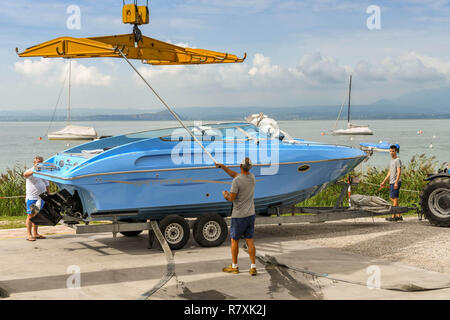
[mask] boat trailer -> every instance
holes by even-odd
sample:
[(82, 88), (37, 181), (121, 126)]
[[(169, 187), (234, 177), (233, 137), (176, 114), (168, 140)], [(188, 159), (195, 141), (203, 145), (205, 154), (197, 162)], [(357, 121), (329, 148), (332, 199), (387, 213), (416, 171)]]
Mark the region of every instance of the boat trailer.
[[(143, 230), (148, 230), (148, 247), (152, 249), (155, 238), (155, 233), (152, 227), (152, 220), (139, 220), (137, 212), (125, 212), (96, 215), (91, 215), (92, 220), (88, 220), (80, 214), (82, 208), (77, 207), (76, 194), (72, 196), (67, 192), (62, 191), (49, 195), (42, 195), (46, 205), (32, 221), (39, 225), (55, 225), (62, 220), (67, 225), (75, 230), (77, 234), (98, 233), (111, 232), (116, 239), (118, 232), (129, 237), (139, 235)], [(352, 207), (343, 205), (345, 195), (351, 190), (351, 185), (359, 184), (357, 179), (335, 183), (342, 186), (342, 190), (334, 206), (326, 207), (303, 207), (292, 205), (285, 206), (281, 205), (276, 205), (270, 208), (266, 215), (256, 215), (255, 225), (277, 225), (307, 223), (321, 223), (340, 220), (362, 218), (405, 213), (409, 211), (416, 211), (420, 220), (422, 220), (422, 215), (418, 207), (395, 207), (391, 206), (383, 210), (372, 210)], [(225, 241), (228, 235), (228, 227), (231, 223), (231, 217), (222, 217), (217, 214), (211, 213), (192, 218), (186, 218), (176, 215), (167, 215), (157, 223), (172, 250), (180, 249), (187, 243), (192, 229), (194, 238), (200, 246), (208, 247), (219, 246)], [(112, 222), (99, 224), (89, 224), (93, 221), (106, 218)], [(61, 210), (57, 210), (51, 204), (58, 206)]]

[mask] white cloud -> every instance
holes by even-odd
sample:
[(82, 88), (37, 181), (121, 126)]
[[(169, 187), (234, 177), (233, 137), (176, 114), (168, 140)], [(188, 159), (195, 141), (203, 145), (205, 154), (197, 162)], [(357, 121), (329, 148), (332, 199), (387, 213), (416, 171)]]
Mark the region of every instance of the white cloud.
[(282, 70), (280, 66), (271, 64), (271, 60), (269, 57), (265, 57), (263, 54), (257, 53), (254, 58), (253, 61), (253, 66), (248, 72), (248, 74), (252, 77), (262, 76), (263, 77), (270, 76), (268, 77), (279, 76), (282, 72)]
[(370, 81), (379, 81), (384, 80), (388, 81), (413, 82), (419, 82), (423, 83), (432, 82), (440, 82), (443, 84), (450, 81), (450, 62), (445, 61), (437, 58), (421, 55), (416, 52), (411, 51), (398, 55), (385, 57), (379, 64), (375, 66), (365, 61), (359, 62), (355, 68), (355, 74), (364, 79)]
[(30, 59), (26, 59), (21, 61), (16, 62), (14, 66), (15, 71), (24, 75), (28, 77), (32, 77), (39, 78), (50, 71), (54, 65), (50, 61), (49, 59), (42, 59), (39, 61), (34, 61)]
[(361, 61), (355, 66), (354, 71), (354, 75), (364, 81), (386, 81), (387, 79), (387, 75), (384, 69), (379, 66), (378, 67), (374, 67), (373, 65), (366, 61)]
[[(256, 53), (250, 66), (248, 63), (236, 64), (212, 65), (206, 65), (152, 66), (143, 66), (139, 68), (140, 73), (147, 79), (152, 80), (158, 80), (158, 82), (166, 82), (173, 86), (188, 88), (203, 88), (212, 86), (226, 88), (236, 88), (249, 86), (256, 87), (264, 87), (269, 84), (273, 86), (280, 86), (282, 82), (289, 77), (289, 70), (279, 65), (273, 65), (269, 57), (266, 57), (262, 54)], [(138, 82), (142, 80), (135, 78)]]
[(322, 57), (321, 52), (317, 52), (310, 54), (306, 54), (301, 57), (299, 64), (296, 69), (298, 76), (308, 82), (312, 84), (335, 83), (342, 83), (345, 79), (350, 67), (343, 66), (339, 65), (338, 61), (332, 57)]
[[(450, 63), (442, 59), (424, 55), (414, 52), (386, 55), (377, 61), (363, 60), (351, 65), (342, 62), (331, 56), (316, 52), (302, 55), (296, 65), (292, 66), (276, 63), (269, 57), (259, 52), (250, 57), (243, 63), (231, 64), (162, 66), (142, 65), (137, 68), (161, 96), (174, 106), (243, 105), (297, 105), (341, 103), (342, 94), (347, 90), (348, 75), (353, 74), (355, 82), (355, 103), (369, 103), (381, 98), (392, 98), (416, 89), (438, 87), (450, 83)], [(111, 76), (103, 74), (107, 71), (112, 73), (110, 63), (104, 61), (94, 67), (81, 64), (72, 60), (72, 83), (85, 86), (84, 92), (90, 90), (99, 96), (98, 86), (110, 86), (103, 89), (106, 99), (119, 93), (116, 104), (124, 105), (119, 92), (126, 92), (136, 99), (134, 103), (140, 107), (145, 103), (153, 106), (154, 100), (147, 100), (148, 93), (143, 82), (136, 74), (126, 73), (112, 84)], [(14, 65), (15, 71), (22, 75), (32, 83), (38, 83), (43, 87), (61, 83), (67, 73), (67, 61), (54, 59), (44, 59), (36, 60), (24, 59)], [(126, 74), (132, 74), (131, 82)], [(124, 66), (122, 72), (129, 72)]]
[[(68, 73), (68, 63), (65, 61), (42, 58), (39, 60), (35, 60), (27, 59), (19, 61), (14, 64), (14, 70), (18, 73), (23, 75), (32, 81), (39, 84), (50, 85), (61, 83), (66, 77)], [(111, 85), (112, 76), (99, 72), (97, 68), (92, 66), (86, 66), (76, 61), (72, 61), (71, 82), (74, 85), (105, 86)]]

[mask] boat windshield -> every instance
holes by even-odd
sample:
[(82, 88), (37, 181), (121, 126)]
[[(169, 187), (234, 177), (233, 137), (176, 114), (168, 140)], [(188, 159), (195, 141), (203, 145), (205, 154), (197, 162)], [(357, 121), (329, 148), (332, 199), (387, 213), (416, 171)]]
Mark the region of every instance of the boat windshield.
[[(159, 129), (121, 135), (103, 139), (97, 140), (68, 149), (63, 153), (78, 154), (85, 156), (86, 152), (92, 152), (99, 153), (116, 147), (135, 142), (150, 139), (159, 138), (165, 141), (178, 141), (186, 139), (192, 139), (183, 127), (174, 127), (176, 128)], [(257, 127), (252, 124), (244, 122), (240, 123), (209, 124), (200, 126), (190, 126), (186, 127), (201, 141), (229, 140), (243, 140), (260, 139), (262, 135)]]
[[(248, 140), (259, 137), (259, 130), (253, 124), (243, 123), (227, 123), (225, 124), (212, 124), (197, 126), (186, 126), (199, 140), (205, 141), (226, 140)], [(174, 128), (162, 130), (142, 132), (126, 135), (127, 138), (135, 139), (137, 138), (146, 139), (158, 137), (165, 141), (178, 141), (186, 139), (193, 139), (184, 128), (180, 127), (178, 128)]]

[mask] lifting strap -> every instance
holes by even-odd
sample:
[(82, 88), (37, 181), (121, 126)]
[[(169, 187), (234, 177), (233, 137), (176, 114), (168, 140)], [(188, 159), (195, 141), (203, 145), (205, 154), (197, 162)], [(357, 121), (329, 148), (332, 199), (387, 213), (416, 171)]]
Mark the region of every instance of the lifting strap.
[(168, 110), (172, 115), (183, 127), (194, 140), (203, 150), (212, 160), (214, 163), (218, 163), (215, 159), (211, 154), (194, 135), (191, 130), (188, 129), (183, 122), (178, 116), (168, 105), (153, 88), (148, 82), (142, 75), (133, 65), (128, 59), (121, 49), (117, 49), (120, 54), (145, 83), (162, 103)]

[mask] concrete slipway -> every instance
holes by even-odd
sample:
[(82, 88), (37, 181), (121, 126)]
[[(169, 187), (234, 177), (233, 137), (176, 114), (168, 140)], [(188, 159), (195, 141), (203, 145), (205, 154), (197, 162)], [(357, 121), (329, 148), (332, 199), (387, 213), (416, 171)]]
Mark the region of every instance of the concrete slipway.
[[(224, 274), (221, 269), (230, 262), (229, 240), (217, 248), (201, 248), (191, 240), (184, 249), (174, 252), (176, 275), (148, 299), (252, 299), (445, 299), (450, 299), (450, 275), (430, 271), (355, 254), (346, 253), (337, 249), (315, 246), (296, 239), (287, 232), (281, 232), (276, 236), (259, 232), (257, 227), (255, 238), (259, 259), (257, 263), (258, 276), (252, 277), (248, 274), (249, 260), (244, 248), (240, 250), (240, 275)], [(23, 229), (14, 231), (0, 230), (0, 290), (5, 299), (139, 299), (157, 283), (166, 271), (166, 260), (163, 252), (156, 249), (148, 249), (146, 232), (135, 238), (119, 236), (116, 240), (108, 233), (89, 235), (75, 235), (71, 229), (60, 226), (54, 228), (41, 228), (41, 232), (48, 238), (31, 242), (25, 241)], [(410, 292), (410, 290), (427, 289), (446, 286), (446, 289)], [(367, 281), (374, 286), (381, 285), (380, 289), (368, 288)], [(81, 287), (69, 289), (67, 285), (76, 286), (78, 279)], [(79, 272), (79, 278), (75, 278), (73, 272)]]

